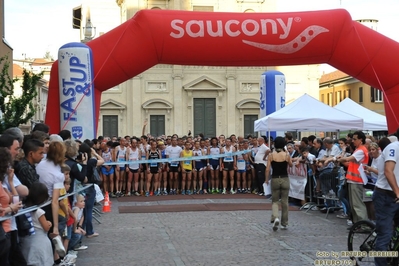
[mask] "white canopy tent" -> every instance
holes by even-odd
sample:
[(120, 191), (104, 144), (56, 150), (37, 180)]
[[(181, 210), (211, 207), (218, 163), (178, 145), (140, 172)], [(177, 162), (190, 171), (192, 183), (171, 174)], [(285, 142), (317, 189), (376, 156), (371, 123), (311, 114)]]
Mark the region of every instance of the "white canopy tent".
[(322, 131), (354, 130), (359, 130), (363, 129), (363, 119), (352, 115), (329, 106), (312, 97), (307, 94), (305, 94), (293, 102), (279, 110), (267, 116), (255, 121), (254, 127), (255, 131), (265, 131), (288, 130), (313, 131), (317, 130)]
[(341, 111), (347, 112), (355, 116), (363, 118), (364, 124), (363, 130), (382, 131), (387, 131), (387, 122), (385, 116), (377, 113), (366, 108), (360, 105), (349, 98), (345, 98), (345, 99), (335, 106), (334, 108)]

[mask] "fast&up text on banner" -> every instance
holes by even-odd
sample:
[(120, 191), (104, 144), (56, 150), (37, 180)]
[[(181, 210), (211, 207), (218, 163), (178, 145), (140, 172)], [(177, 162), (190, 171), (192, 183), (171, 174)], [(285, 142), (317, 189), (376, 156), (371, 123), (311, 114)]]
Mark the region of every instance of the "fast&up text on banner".
[(96, 129), (95, 106), (93, 80), (93, 74), (92, 51), (87, 45), (80, 43), (70, 43), (63, 45), (58, 51), (60, 103), (60, 124), (61, 130), (65, 129), (70, 130), (74, 139), (95, 139)]

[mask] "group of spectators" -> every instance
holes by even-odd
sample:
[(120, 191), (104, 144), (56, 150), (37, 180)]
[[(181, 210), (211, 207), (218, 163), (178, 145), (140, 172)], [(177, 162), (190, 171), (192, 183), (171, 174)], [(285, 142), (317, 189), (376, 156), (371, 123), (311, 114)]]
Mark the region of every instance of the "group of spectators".
[[(337, 215), (338, 218), (343, 218), (348, 220), (348, 225), (365, 218), (375, 220), (374, 214), (374, 210), (371, 197), (367, 195), (366, 191), (372, 191), (377, 180), (378, 172), (377, 163), (381, 153), (384, 149), (392, 140), (396, 141), (396, 137), (384, 137), (377, 141), (372, 136), (366, 135), (361, 131), (357, 131), (353, 133), (349, 133), (347, 137), (335, 140), (328, 137), (323, 139), (312, 136), (302, 138), (301, 142), (297, 142), (287, 145), (294, 162), (302, 162), (307, 164), (309, 169), (311, 169), (310, 174), (316, 176), (316, 188), (313, 195), (320, 198), (325, 198), (325, 207), (319, 211), (325, 212), (334, 212), (335, 208), (330, 208), (334, 203), (328, 198), (339, 198), (343, 208), (343, 213)], [(338, 191), (332, 182), (337, 176), (341, 176), (341, 180)], [(365, 176), (367, 179), (367, 185), (364, 185), (364, 181), (359, 170), (359, 166), (363, 167)]]
[[(103, 163), (102, 158), (90, 147), (91, 143), (81, 143), (71, 140), (71, 133), (67, 130), (62, 131), (58, 134), (48, 135), (49, 127), (44, 124), (37, 124), (30, 135), (24, 135), (19, 128), (9, 128), (0, 137), (0, 216), (1, 220), (0, 233), (0, 265), (74, 265), (79, 251), (89, 248), (82, 243), (84, 235), (88, 238), (100, 235), (94, 231), (92, 221), (92, 214), (95, 196), (95, 189), (93, 185), (93, 172), (95, 168)], [(73, 193), (75, 189), (86, 186), (80, 193), (67, 197), (66, 193)], [(28, 210), (18, 214), (22, 209), (32, 207), (32, 211)], [(80, 152), (81, 156), (77, 159)]]
[[(307, 138), (301, 140), (308, 143), (308, 148), (301, 147), (302, 157), (298, 154), (299, 161), (305, 161), (314, 172), (317, 182), (315, 194), (325, 199), (325, 207), (320, 210), (324, 212), (334, 212), (334, 208), (329, 208), (331, 203), (329, 199), (338, 196), (344, 211), (336, 217), (348, 219), (348, 230), (352, 229), (352, 225), (362, 220), (370, 220), (376, 224), (376, 242), (373, 248), (377, 251), (385, 251), (390, 250), (389, 244), (395, 227), (399, 225), (398, 215), (399, 211), (399, 143), (398, 139), (399, 133), (399, 128), (394, 135), (376, 140), (371, 136), (367, 136), (361, 131), (357, 131), (352, 134), (348, 134), (347, 138), (342, 138), (335, 142), (328, 137), (323, 140), (315, 138), (312, 144)], [(333, 173), (333, 169), (340, 166), (344, 170), (339, 173), (343, 182), (339, 186), (338, 195), (335, 195), (334, 189), (331, 185), (331, 177), (337, 178), (337, 173)], [(386, 257), (375, 257), (375, 265), (388, 265)], [(354, 227), (361, 233), (367, 233), (368, 228)], [(294, 143), (294, 147), (300, 147), (302, 143)]]

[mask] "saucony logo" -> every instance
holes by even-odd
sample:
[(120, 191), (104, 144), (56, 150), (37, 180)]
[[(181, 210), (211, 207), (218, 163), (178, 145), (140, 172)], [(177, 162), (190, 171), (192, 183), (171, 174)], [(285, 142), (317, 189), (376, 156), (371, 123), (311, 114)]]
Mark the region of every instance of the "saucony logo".
[[(181, 38), (186, 35), (195, 38), (208, 36), (213, 37), (222, 37), (225, 35), (232, 37), (237, 37), (241, 35), (252, 36), (259, 34), (264, 35), (272, 34), (274, 35), (278, 35), (281, 40), (287, 38), (290, 32), (294, 18), (290, 17), (285, 22), (282, 18), (272, 19), (262, 19), (256, 20), (252, 19), (248, 19), (241, 21), (232, 19), (226, 21), (218, 20), (214, 21), (210, 20), (190, 20), (186, 22), (179, 19), (171, 20), (171, 26), (173, 30), (170, 34), (171, 37), (176, 38)], [(295, 21), (300, 21), (300, 18), (295, 18)]]
[(242, 41), (246, 44), (265, 50), (272, 52), (286, 54), (291, 54), (296, 52), (300, 50), (305, 46), (313, 39), (318, 35), (325, 32), (329, 32), (329, 30), (323, 27), (314, 25), (307, 28), (295, 38), (291, 41), (287, 43), (278, 45), (268, 44), (255, 42), (244, 40)]

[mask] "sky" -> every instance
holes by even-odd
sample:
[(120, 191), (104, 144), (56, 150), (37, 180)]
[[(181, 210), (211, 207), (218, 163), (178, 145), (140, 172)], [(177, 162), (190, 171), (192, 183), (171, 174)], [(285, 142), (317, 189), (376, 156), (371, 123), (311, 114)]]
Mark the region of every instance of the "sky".
[(72, 9), (82, 4), (82, 0), (4, 0), (5, 16), (5, 36), (7, 41), (14, 50), (13, 55), (14, 59), (31, 58), (43, 58), (47, 50), (55, 58), (57, 57), (58, 49), (63, 45), (69, 42), (79, 42), (80, 37), (78, 29), (72, 29)]
[[(57, 56), (58, 49), (63, 45), (70, 42), (80, 42), (79, 29), (72, 29), (72, 9), (82, 4), (83, 0), (5, 0), (5, 36), (7, 41), (14, 49), (14, 59), (31, 58), (42, 58), (48, 50), (55, 59)], [(384, 0), (382, 1), (370, 0), (277, 0), (277, 12), (304, 11), (343, 8), (348, 10), (354, 20), (359, 19), (375, 19), (379, 20), (377, 31), (382, 34), (399, 42), (399, 0)], [(115, 3), (115, 0), (108, 0)]]

